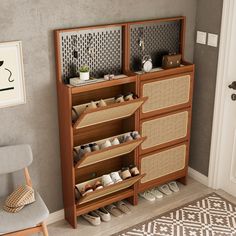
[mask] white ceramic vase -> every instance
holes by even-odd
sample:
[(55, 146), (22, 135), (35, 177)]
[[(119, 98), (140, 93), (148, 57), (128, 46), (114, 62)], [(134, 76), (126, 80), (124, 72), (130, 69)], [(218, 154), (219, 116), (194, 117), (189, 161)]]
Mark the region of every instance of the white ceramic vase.
[(80, 80), (87, 81), (85, 80), (89, 80), (89, 72), (80, 72)]

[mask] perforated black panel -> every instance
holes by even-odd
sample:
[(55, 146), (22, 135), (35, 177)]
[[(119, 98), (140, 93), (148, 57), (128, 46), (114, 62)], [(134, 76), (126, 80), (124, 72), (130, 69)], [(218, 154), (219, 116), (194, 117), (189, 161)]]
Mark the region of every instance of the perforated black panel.
[(93, 77), (103, 77), (104, 74), (121, 74), (122, 70), (122, 28), (118, 26), (118, 27), (103, 28), (97, 29), (78, 30), (74, 31), (60, 33), (60, 41), (62, 73), (63, 79), (66, 79), (80, 75), (79, 74), (79, 68), (83, 65), (88, 65), (90, 68), (90, 75)]
[[(130, 55), (130, 66), (131, 70), (136, 71), (141, 70), (141, 63), (143, 55), (147, 54), (151, 56), (154, 68), (161, 66), (161, 60), (163, 55), (170, 53), (179, 53), (180, 49), (180, 41), (181, 23), (179, 19), (178, 21), (168, 22), (153, 23), (141, 24), (137, 24), (131, 25), (130, 32), (131, 36), (130, 45), (131, 50)], [(140, 45), (140, 39), (143, 39), (144, 45), (144, 51), (142, 51), (142, 47)]]

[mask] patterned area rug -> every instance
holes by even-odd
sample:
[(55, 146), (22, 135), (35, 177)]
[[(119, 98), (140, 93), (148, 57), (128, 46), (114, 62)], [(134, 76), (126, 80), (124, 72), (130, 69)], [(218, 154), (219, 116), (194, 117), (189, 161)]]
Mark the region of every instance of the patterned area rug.
[(200, 199), (198, 199), (181, 207), (170, 211), (159, 216), (144, 222), (113, 235), (114, 236), (236, 236), (236, 205), (228, 201), (215, 193), (212, 193)]

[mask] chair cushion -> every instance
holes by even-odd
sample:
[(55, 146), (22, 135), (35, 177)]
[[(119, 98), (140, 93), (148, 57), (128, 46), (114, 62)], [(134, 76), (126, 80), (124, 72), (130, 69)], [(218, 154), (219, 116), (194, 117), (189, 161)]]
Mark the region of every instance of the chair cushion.
[(45, 204), (39, 194), (35, 191), (35, 197), (36, 201), (33, 203), (26, 206), (20, 211), (16, 213), (10, 213), (6, 212), (3, 208), (6, 198), (0, 198), (0, 234), (17, 231), (35, 226), (40, 223), (44, 221), (48, 216), (49, 212)]

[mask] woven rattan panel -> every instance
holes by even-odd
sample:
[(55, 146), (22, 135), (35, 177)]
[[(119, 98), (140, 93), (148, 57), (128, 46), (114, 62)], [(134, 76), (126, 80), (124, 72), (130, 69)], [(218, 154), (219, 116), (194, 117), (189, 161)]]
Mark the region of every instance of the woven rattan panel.
[(182, 112), (163, 117), (150, 120), (143, 123), (142, 124), (142, 136), (147, 136), (147, 138), (143, 143), (141, 146), (143, 150), (149, 148), (162, 144), (182, 138), (186, 137), (187, 133), (188, 123), (188, 113), (189, 112), (186, 111)]
[(114, 26), (114, 27), (94, 29), (80, 30), (71, 31), (65, 32), (60, 33), (60, 44), (61, 64), (63, 80), (71, 77), (78, 76), (79, 68), (83, 65), (88, 65), (90, 68), (91, 76), (96, 77), (101, 77), (105, 74), (121, 74), (122, 68), (122, 28), (119, 26)]
[(112, 121), (117, 119), (124, 118), (130, 116), (142, 105), (143, 101), (144, 100), (138, 99), (134, 99), (136, 100), (133, 100), (128, 103), (120, 103), (120, 106), (110, 107), (110, 109), (107, 105), (106, 109), (98, 110), (95, 109), (94, 112), (86, 113), (85, 113), (84, 117), (82, 114), (81, 116), (78, 120), (79, 122), (75, 124), (75, 128), (79, 128), (86, 127), (92, 125), (99, 124), (105, 122)]
[(164, 80), (153, 82), (147, 83), (143, 85), (143, 96), (148, 96), (149, 98), (146, 103), (142, 106), (142, 112), (145, 113), (162, 109), (186, 103), (189, 101), (190, 87), (190, 75), (185, 75), (187, 76), (183, 76)]
[(146, 175), (141, 181), (141, 183), (143, 183), (162, 177), (180, 170), (184, 169), (186, 161), (186, 145), (182, 145), (177, 147), (169, 149), (165, 151), (161, 152), (142, 158), (141, 163), (141, 173), (146, 173)]
[[(141, 70), (141, 65), (142, 55), (146, 54), (150, 55), (152, 59), (154, 68), (161, 66), (161, 61), (163, 54), (174, 53), (180, 53), (180, 40), (181, 24), (180, 19), (176, 21), (166, 22), (153, 23), (141, 24), (137, 24), (131, 25), (130, 30), (130, 38), (131, 36), (130, 45), (131, 50), (130, 55), (130, 66), (131, 70), (136, 71)], [(142, 51), (142, 47), (140, 45), (140, 38), (144, 43), (144, 51)]]

